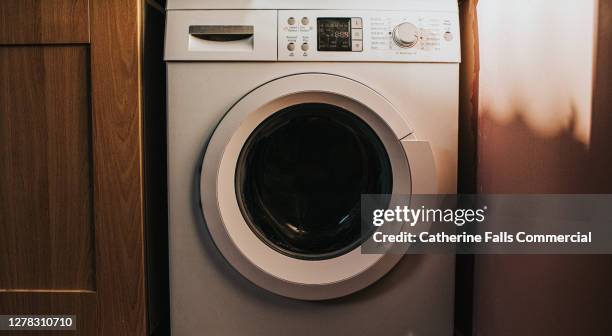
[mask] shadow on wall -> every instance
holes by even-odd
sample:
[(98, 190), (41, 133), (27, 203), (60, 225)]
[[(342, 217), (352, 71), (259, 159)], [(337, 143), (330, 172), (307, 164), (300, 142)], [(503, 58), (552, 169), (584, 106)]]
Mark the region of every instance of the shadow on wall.
[[(525, 255), (497, 256), (477, 256), (474, 289), (474, 335), (482, 336), (491, 335), (499, 336), (510, 335), (579, 335), (602, 336), (612, 335), (612, 322), (609, 317), (612, 312), (612, 256), (606, 255), (595, 256), (587, 255), (573, 256)], [(482, 135), (479, 139), (480, 155), (479, 188), (481, 192), (510, 193), (612, 193), (612, 96), (597, 94), (598, 99), (607, 102), (594, 101), (595, 105), (601, 104), (602, 109), (594, 109), (590, 147), (574, 139), (573, 120), (563, 132), (552, 138), (545, 138), (533, 132), (519, 114), (508, 124), (499, 124), (484, 115), (479, 122), (480, 131)]]
[[(612, 256), (606, 255), (555, 256), (542, 255), (477, 256), (474, 278), (474, 336), (532, 335), (578, 335), (603, 336), (612, 335), (612, 322), (609, 317), (612, 312)], [(592, 117), (591, 141), (589, 147), (574, 138), (574, 124), (572, 118), (564, 131), (551, 138), (543, 137), (532, 131), (519, 112), (509, 124), (500, 124), (487, 117), (486, 110), (479, 122), (479, 192), (491, 193), (612, 193), (612, 100), (610, 84), (612, 78), (609, 63), (606, 71), (599, 71), (594, 106)], [(603, 84), (607, 91), (600, 90)]]
[[(571, 117), (564, 129), (553, 136), (545, 136), (533, 129), (523, 117), (532, 111), (519, 102), (514, 104), (513, 116), (509, 121), (500, 122), (490, 116), (496, 111), (480, 110), (478, 124), (478, 191), (482, 193), (612, 193), (612, 0), (599, 0), (599, 26), (597, 40), (590, 134), (588, 145), (575, 139), (575, 126), (576, 107), (571, 105)], [(474, 315), (473, 334), (478, 336), (531, 335), (584, 335), (597, 336), (612, 335), (612, 286), (612, 255), (591, 256), (546, 256), (542, 255), (514, 256), (492, 256), (477, 256), (474, 277)]]
[(591, 193), (594, 185), (593, 176), (590, 172), (592, 165), (596, 159), (589, 150), (588, 146), (576, 140), (574, 136), (576, 108), (571, 106), (571, 117), (566, 128), (554, 137), (544, 137), (533, 131), (523, 117), (527, 112), (517, 104), (513, 119), (508, 123), (500, 124), (490, 117), (487, 110), (480, 110), (481, 116), (479, 120), (479, 160), (478, 191), (485, 193), (489, 192), (500, 193)]

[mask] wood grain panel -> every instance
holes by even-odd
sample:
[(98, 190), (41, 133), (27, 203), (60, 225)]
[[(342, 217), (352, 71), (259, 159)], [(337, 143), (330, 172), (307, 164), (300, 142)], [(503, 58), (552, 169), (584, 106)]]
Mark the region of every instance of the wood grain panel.
[(12, 333), (0, 331), (0, 335), (4, 335), (13, 334), (17, 336), (39, 336), (43, 335), (64, 336), (62, 335), (70, 336), (81, 335), (86, 336), (95, 335), (96, 329), (96, 293), (85, 291), (70, 291), (30, 292), (12, 291), (6, 292), (0, 291), (0, 314), (15, 315), (76, 315), (76, 331), (21, 331)]
[(95, 289), (93, 231), (91, 212), (90, 143), (87, 63), (88, 59), (87, 47), (0, 47), (0, 72), (3, 76), (0, 92), (0, 146), (2, 153), (0, 169), (0, 289)]
[(89, 43), (89, 35), (88, 0), (1, 0), (0, 5), (0, 44), (26, 44)]
[(91, 32), (92, 36), (91, 55), (94, 171), (94, 220), (96, 224), (96, 252), (98, 308), (98, 335), (144, 335), (146, 331), (146, 302), (144, 278), (144, 250), (142, 178), (140, 78), (141, 60), (141, 0), (92, 0)]

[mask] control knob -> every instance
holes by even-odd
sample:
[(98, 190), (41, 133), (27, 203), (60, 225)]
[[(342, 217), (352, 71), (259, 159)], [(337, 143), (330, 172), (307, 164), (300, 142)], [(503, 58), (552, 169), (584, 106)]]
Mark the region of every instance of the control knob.
[(393, 31), (392, 35), (394, 43), (400, 47), (405, 48), (411, 48), (417, 45), (420, 37), (419, 29), (413, 24), (408, 22), (404, 22), (396, 26)]

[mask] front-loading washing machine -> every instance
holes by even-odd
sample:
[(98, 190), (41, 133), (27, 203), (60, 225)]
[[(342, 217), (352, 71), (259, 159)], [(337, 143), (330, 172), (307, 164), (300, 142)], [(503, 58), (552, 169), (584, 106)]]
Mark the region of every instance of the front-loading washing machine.
[(171, 322), (173, 335), (451, 335), (453, 329), (454, 255), (365, 254), (359, 248), (364, 241), (359, 210), (362, 194), (451, 194), (456, 192), (458, 117), (458, 84), (460, 51), (457, 1), (450, 0), (408, 1), (230, 1), (168, 0), (165, 55), (168, 79), (168, 171)]

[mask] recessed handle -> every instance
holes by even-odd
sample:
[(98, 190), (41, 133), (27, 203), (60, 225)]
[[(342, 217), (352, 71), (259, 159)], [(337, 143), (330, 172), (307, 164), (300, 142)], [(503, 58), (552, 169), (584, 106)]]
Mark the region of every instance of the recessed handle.
[(247, 39), (254, 35), (254, 30), (253, 26), (241, 25), (194, 25), (189, 27), (189, 34), (200, 39), (211, 41), (218, 41), (222, 42), (231, 41), (237, 41)]

